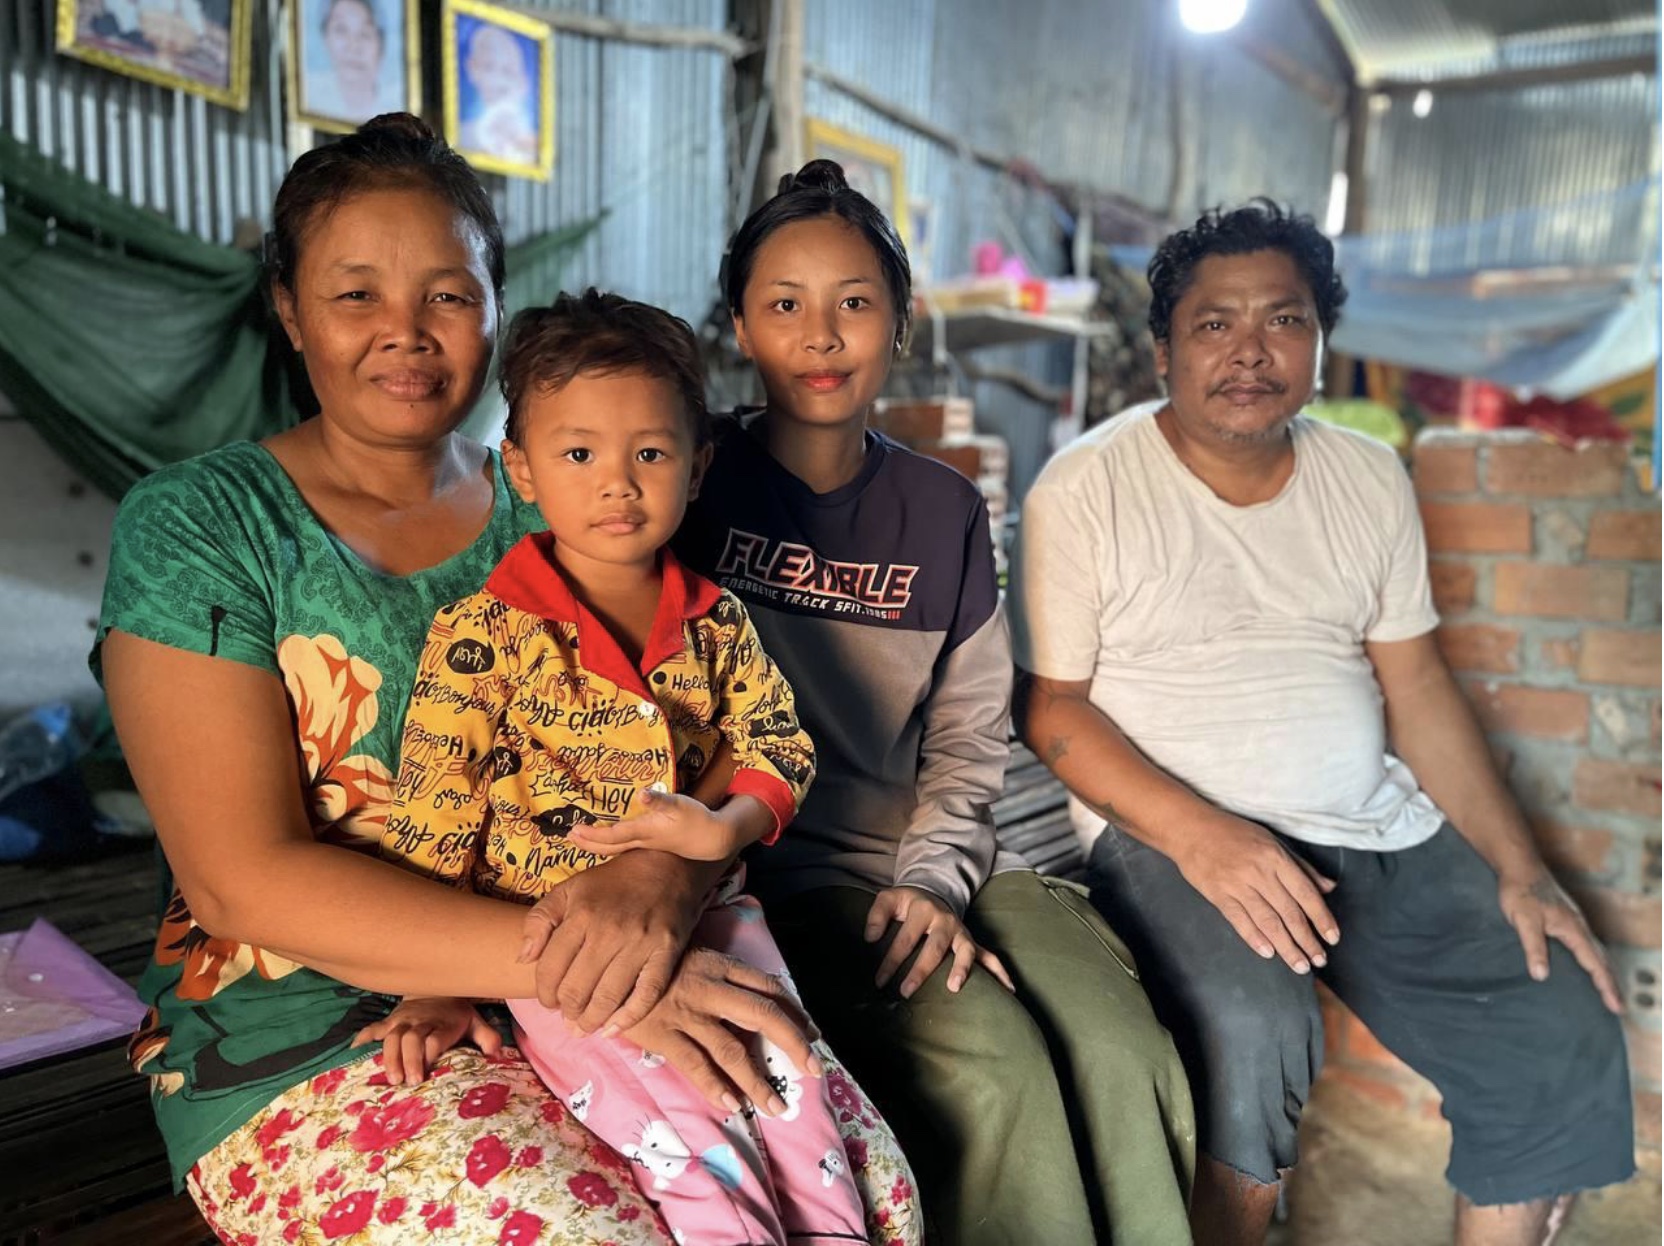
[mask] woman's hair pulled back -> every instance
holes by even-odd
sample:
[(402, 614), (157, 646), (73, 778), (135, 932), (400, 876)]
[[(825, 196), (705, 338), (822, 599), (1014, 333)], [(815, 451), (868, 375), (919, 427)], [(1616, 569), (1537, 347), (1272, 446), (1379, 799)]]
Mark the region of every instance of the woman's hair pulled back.
[(478, 228), (485, 247), (487, 267), (494, 292), (501, 299), (505, 278), (503, 233), (494, 208), (473, 169), (420, 119), (408, 113), (388, 113), (373, 118), (352, 133), (300, 155), (285, 177), (275, 199), (273, 231), (267, 236), (265, 260), (270, 280), (293, 293), (295, 276), (307, 232), (344, 201), (365, 191), (406, 188), (427, 190), (443, 199)]
[(890, 292), (897, 321), (897, 344), (905, 341), (912, 317), (912, 275), (905, 247), (893, 223), (864, 195), (850, 187), (841, 166), (832, 160), (817, 159), (781, 179), (776, 195), (756, 209), (735, 232), (723, 261), (722, 288), (730, 314), (742, 314), (744, 294), (762, 244), (779, 228), (795, 222), (834, 216), (858, 230), (875, 252)]

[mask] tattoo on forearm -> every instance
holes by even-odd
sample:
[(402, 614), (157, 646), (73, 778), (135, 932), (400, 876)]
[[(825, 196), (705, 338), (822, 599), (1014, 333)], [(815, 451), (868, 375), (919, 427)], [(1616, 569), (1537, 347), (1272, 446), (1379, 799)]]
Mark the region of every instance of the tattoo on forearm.
[[(1035, 715), (1053, 708), (1063, 697), (1040, 684), (1034, 676), (1020, 670), (1016, 676), (1014, 690), (1014, 707), (1019, 723), (1032, 723)], [(1044, 764), (1055, 772), (1057, 765), (1070, 754), (1072, 740), (1069, 735), (1053, 734), (1037, 750)], [(1076, 796), (1090, 809), (1114, 825), (1124, 827), (1128, 820), (1108, 801), (1093, 800), (1075, 792)]]
[(1113, 826), (1124, 828), (1128, 824), (1125, 816), (1107, 801), (1099, 800), (1095, 801), (1089, 800), (1085, 802), (1092, 811), (1102, 817)]

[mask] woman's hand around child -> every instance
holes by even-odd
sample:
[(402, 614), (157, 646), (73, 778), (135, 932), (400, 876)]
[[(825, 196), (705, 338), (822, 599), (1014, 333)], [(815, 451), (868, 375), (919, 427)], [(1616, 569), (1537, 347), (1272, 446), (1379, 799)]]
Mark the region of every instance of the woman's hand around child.
[(939, 897), (919, 888), (898, 885), (878, 893), (870, 910), (864, 932), (867, 943), (879, 942), (892, 922), (900, 924), (879, 966), (875, 980), (877, 987), (884, 987), (917, 948), (917, 955), (898, 989), (903, 998), (910, 998), (951, 953), (952, 959), (947, 982), (948, 991), (957, 993), (963, 986), (974, 966), (980, 966), (994, 977), (1010, 992), (1016, 990), (999, 957), (977, 945), (961, 920)]
[(568, 833), (567, 842), (597, 855), (610, 856), (636, 849), (657, 850), (695, 861), (727, 862), (742, 849), (774, 829), (774, 816), (754, 797), (736, 795), (715, 811), (690, 795), (645, 790), (638, 799), (644, 811), (611, 824), (578, 824)]
[(825, 1068), (809, 1043), (813, 1025), (780, 980), (737, 959), (706, 948), (690, 948), (668, 993), (639, 1023), (622, 1031), (625, 1038), (644, 1049), (660, 1055), (682, 1072), (709, 1102), (734, 1114), (746, 1099), (771, 1117), (788, 1109), (752, 1056), (748, 1034), (759, 1034), (777, 1046), (795, 1066), (818, 1078)]
[(520, 963), (536, 962), (537, 997), (546, 1006), (558, 1009), (575, 1028), (586, 1033), (600, 1029), (625, 1030), (640, 1022), (663, 997), (723, 866), (689, 861), (658, 851), (631, 851), (571, 877), (556, 885), (526, 913)]
[(502, 1045), (501, 1037), (469, 1001), (452, 997), (405, 997), (387, 1017), (360, 1030), (351, 1041), (354, 1048), (378, 1040), (383, 1040), (383, 1068), (391, 1084), (418, 1085), (424, 1080), (435, 1059), (465, 1038), (486, 1054), (494, 1054)]

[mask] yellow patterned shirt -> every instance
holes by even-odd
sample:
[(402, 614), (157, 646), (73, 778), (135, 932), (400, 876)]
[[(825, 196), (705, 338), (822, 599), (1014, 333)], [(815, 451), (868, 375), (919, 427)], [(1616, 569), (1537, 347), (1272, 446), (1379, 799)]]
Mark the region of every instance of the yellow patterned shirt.
[(791, 688), (762, 648), (744, 608), (733, 595), (683, 567), (667, 549), (661, 556), (663, 585), (655, 619), (639, 665), (631, 664), (606, 626), (577, 601), (552, 559), (552, 536), (543, 532), (523, 538), (498, 565), (482, 591), (440, 609), (428, 633), (405, 719), (393, 806), (380, 842), (383, 855), (419, 871), (498, 897), (528, 900), (600, 860), (565, 838), (575, 822), (615, 822), (631, 815), (643, 790), (676, 791), (691, 787), (724, 739), (737, 762), (729, 793), (755, 796), (776, 815), (775, 835), (794, 815), (814, 774), (814, 748), (798, 722)]

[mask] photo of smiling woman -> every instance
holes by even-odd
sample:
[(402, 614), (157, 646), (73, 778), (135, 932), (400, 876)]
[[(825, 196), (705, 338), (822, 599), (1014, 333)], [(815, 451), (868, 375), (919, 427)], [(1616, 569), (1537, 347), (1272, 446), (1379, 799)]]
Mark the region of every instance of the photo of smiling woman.
[(418, 106), (420, 93), (417, 0), (298, 0), (293, 9), (291, 106), (297, 120), (323, 130), (343, 133), (378, 115)]

